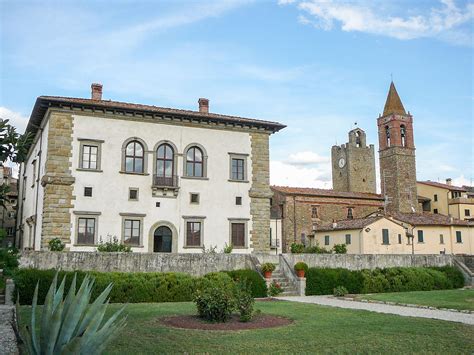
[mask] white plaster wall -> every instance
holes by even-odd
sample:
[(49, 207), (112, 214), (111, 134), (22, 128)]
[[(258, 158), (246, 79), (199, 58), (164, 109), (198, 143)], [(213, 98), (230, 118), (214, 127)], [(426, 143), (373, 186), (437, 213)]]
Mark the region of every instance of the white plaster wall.
[(281, 219), (270, 219), (270, 223), (271, 237), (273, 241), (277, 241), (277, 247), (273, 249), (274, 252), (278, 254), (282, 253), (282, 223)]
[[(404, 227), (387, 219), (383, 218), (362, 229), (362, 238), (363, 242), (362, 249), (362, 254), (411, 254), (411, 244), (408, 244), (408, 240), (406, 236), (406, 231)], [(389, 244), (383, 244), (383, 229), (388, 229), (389, 233)], [(399, 233), (401, 236), (401, 243), (399, 243), (398, 237)], [(366, 231), (368, 227), (370, 230)]]
[[(36, 182), (32, 187), (33, 179), (33, 166), (32, 162), (36, 159), (36, 178), (40, 181), (45, 172), (49, 123), (48, 119), (46, 119), (43, 127), (42, 140), (41, 137), (41, 131), (38, 132), (26, 162), (22, 164), (22, 176), (19, 177), (19, 191), (20, 195), (22, 212), (20, 224), (23, 225), (23, 248), (27, 247), (34, 247), (35, 250), (39, 250), (41, 246), (41, 232), (44, 190), (40, 183)], [(30, 230), (26, 220), (37, 212), (36, 223), (30, 234)], [(23, 190), (23, 176), (27, 176), (26, 188)], [(36, 228), (36, 236), (35, 245), (33, 246), (33, 242), (34, 228)], [(25, 199), (21, 194), (25, 191)], [(41, 150), (41, 159), (38, 155)], [(20, 217), (20, 212), (17, 216)], [(42, 148), (40, 145), (42, 142)], [(37, 197), (38, 190), (38, 199)]]
[[(203, 227), (203, 242), (206, 247), (213, 245), (220, 250), (230, 241), (229, 218), (248, 218), (248, 240), (252, 225), (250, 211), (250, 199), (248, 195), (252, 180), (250, 138), (249, 133), (212, 129), (189, 127), (168, 124), (74, 115), (74, 123), (72, 165), (72, 172), (76, 180), (74, 191), (75, 198), (73, 211), (83, 211), (100, 212), (98, 224), (98, 235), (105, 240), (107, 235), (122, 237), (122, 218), (119, 213), (138, 213), (145, 214), (143, 226), (143, 248), (134, 248), (134, 251), (149, 252), (149, 238), (153, 237), (154, 225), (159, 221), (166, 221), (172, 223), (178, 231), (178, 252), (202, 252), (198, 249), (184, 249), (185, 223), (183, 216), (205, 216)], [(177, 198), (152, 197), (152, 181), (155, 144), (163, 140), (168, 140), (176, 146), (179, 156), (176, 163), (180, 189)], [(149, 175), (121, 174), (122, 143), (130, 137), (138, 137), (146, 142), (148, 150), (148, 162), (145, 170)], [(204, 147), (208, 156), (207, 174), (208, 180), (183, 179), (183, 151), (190, 143), (198, 143)], [(79, 138), (104, 140), (102, 147), (101, 172), (78, 171), (80, 143)], [(229, 182), (229, 152), (247, 154), (247, 182)], [(76, 216), (72, 214), (71, 250), (94, 250), (94, 248), (73, 246), (76, 235)], [(130, 187), (139, 188), (139, 201), (128, 201), (128, 192)], [(200, 193), (200, 205), (190, 205), (190, 192)], [(93, 187), (93, 197), (84, 197), (84, 189), (87, 185)], [(242, 206), (235, 205), (235, 196), (242, 196)], [(252, 251), (250, 248), (233, 251), (246, 253)], [(160, 208), (155, 206), (156, 202), (161, 202)]]

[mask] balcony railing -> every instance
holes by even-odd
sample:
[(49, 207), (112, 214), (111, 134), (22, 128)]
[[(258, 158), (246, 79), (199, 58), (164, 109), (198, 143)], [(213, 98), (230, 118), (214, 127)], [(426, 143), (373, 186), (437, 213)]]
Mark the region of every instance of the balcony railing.
[(153, 184), (152, 182), (153, 187), (162, 187), (177, 188), (178, 186), (178, 176), (175, 175), (171, 176), (159, 176), (155, 174), (154, 176), (153, 174)]

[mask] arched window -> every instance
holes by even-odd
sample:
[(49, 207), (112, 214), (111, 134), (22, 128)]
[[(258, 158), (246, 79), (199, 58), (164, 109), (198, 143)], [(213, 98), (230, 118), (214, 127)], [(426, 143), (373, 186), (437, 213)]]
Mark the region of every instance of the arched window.
[(360, 132), (358, 131), (356, 131), (356, 147), (360, 147), (361, 145)]
[(186, 157), (186, 176), (195, 177), (203, 177), (203, 153), (201, 149), (195, 146), (193, 146), (187, 150)]
[(157, 157), (156, 166), (156, 174), (158, 177), (171, 178), (173, 177), (174, 169), (174, 151), (171, 145), (166, 143), (160, 145), (157, 150), (156, 157)]
[(390, 130), (388, 126), (385, 127), (386, 139), (387, 147), (390, 147), (391, 143), (390, 134)]
[(139, 142), (134, 140), (128, 143), (125, 150), (125, 171), (135, 173), (144, 173), (144, 150), (143, 145)]
[(407, 146), (406, 145), (406, 129), (405, 125), (401, 125), (400, 127), (401, 141), (403, 147)]

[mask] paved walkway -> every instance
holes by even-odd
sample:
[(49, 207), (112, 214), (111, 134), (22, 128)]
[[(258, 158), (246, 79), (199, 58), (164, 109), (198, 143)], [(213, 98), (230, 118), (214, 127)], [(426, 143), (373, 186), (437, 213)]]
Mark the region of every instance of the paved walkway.
[(296, 302), (309, 303), (327, 306), (351, 309), (356, 309), (389, 314), (394, 314), (402, 316), (428, 318), (462, 323), (472, 325), (474, 325), (474, 314), (470, 314), (458, 312), (420, 308), (408, 307), (375, 303), (370, 303), (337, 299), (329, 296), (297, 296), (293, 297), (277, 297), (277, 299)]
[(0, 305), (0, 354), (18, 354), (18, 349), (15, 334), (12, 327), (13, 315), (13, 311), (14, 307), (10, 306)]

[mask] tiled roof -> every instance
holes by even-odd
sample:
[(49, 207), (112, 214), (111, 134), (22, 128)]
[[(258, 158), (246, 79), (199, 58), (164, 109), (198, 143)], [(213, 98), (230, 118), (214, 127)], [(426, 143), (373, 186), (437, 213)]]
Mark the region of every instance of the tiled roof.
[(393, 82), (392, 80), (384, 108), (383, 115), (384, 116), (391, 114), (395, 114), (406, 115), (406, 112)]
[(112, 112), (142, 115), (148, 115), (149, 117), (162, 116), (170, 116), (182, 119), (195, 120), (199, 121), (243, 125), (261, 128), (274, 132), (276, 132), (287, 126), (276, 122), (212, 113), (204, 113), (196, 111), (168, 108), (155, 106), (130, 103), (107, 100), (97, 100), (78, 98), (50, 96), (41, 96), (37, 98), (27, 127), (27, 131), (35, 132), (45, 113), (49, 107), (77, 108), (82, 109), (92, 109), (98, 111)]
[(341, 220), (334, 223), (327, 224), (316, 227), (316, 231), (325, 231), (346, 230), (352, 230), (357, 229), (355, 230), (361, 229), (371, 224), (384, 217), (382, 216), (375, 216), (373, 217), (361, 218), (355, 219)]
[(469, 224), (465, 221), (457, 219), (447, 216), (439, 214), (425, 213), (402, 213), (396, 212), (392, 214), (393, 218), (402, 222), (410, 224), (414, 226), (421, 225), (439, 225), (443, 226), (458, 225), (467, 225)]
[(367, 193), (355, 192), (346, 192), (336, 191), (332, 189), (306, 188), (297, 187), (279, 186), (271, 186), (271, 189), (285, 194), (300, 195), (316, 196), (329, 197), (352, 198), (363, 199), (384, 200), (380, 194)]
[(437, 187), (450, 190), (453, 191), (460, 191), (464, 192), (467, 191), (465, 187), (460, 187), (446, 184), (432, 181), (427, 180), (429, 181), (417, 181), (417, 183), (418, 183), (435, 187)]

